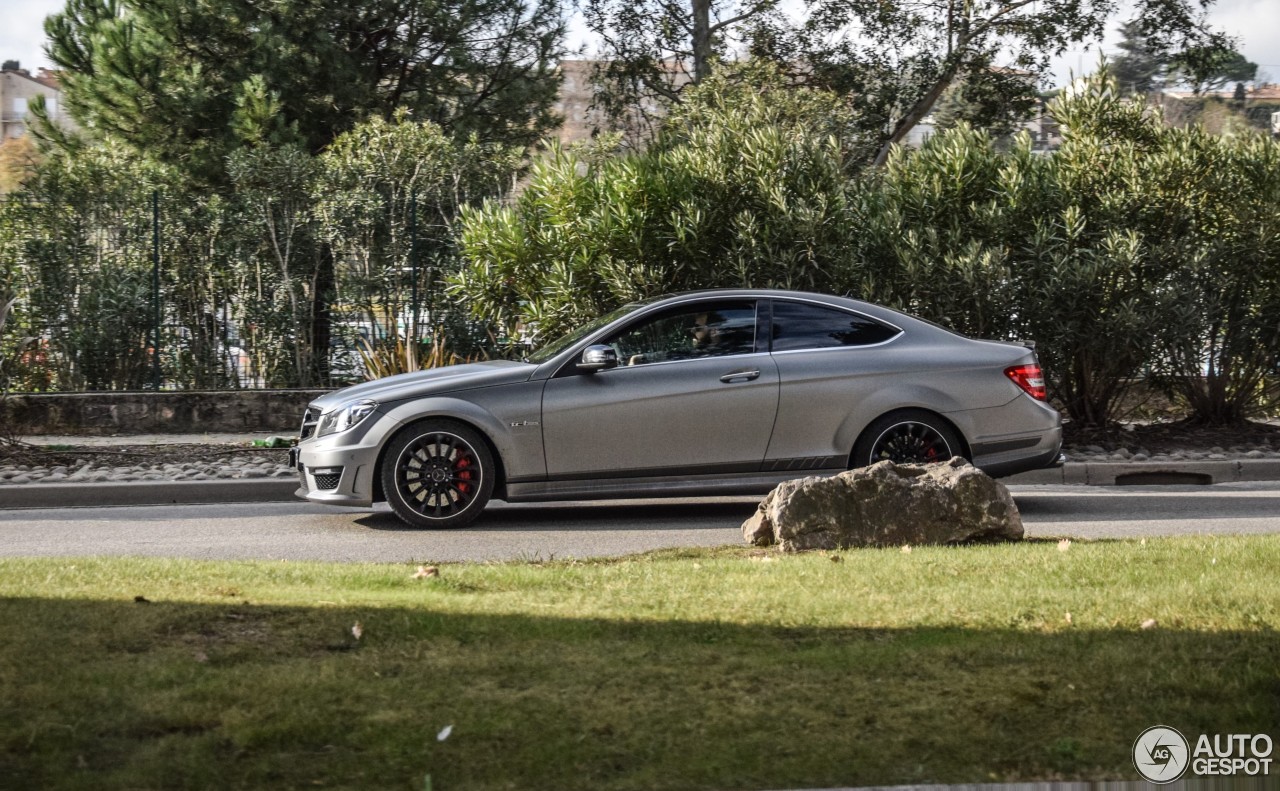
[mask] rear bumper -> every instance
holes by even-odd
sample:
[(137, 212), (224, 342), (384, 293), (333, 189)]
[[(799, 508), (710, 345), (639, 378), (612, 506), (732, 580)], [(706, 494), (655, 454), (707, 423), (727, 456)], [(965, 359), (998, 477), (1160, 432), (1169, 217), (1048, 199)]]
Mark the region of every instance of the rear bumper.
[(969, 439), (973, 465), (994, 477), (1002, 477), (1028, 471), (1061, 466), (1066, 461), (1061, 452), (1063, 442), (1061, 416), (1051, 405), (1021, 394), (1009, 403), (999, 407), (948, 414)]
[(1005, 477), (1028, 471), (1050, 468), (1061, 468), (1067, 459), (1061, 451), (1061, 441), (1057, 447), (1049, 451), (1024, 458), (990, 463), (976, 463), (975, 465), (994, 478)]

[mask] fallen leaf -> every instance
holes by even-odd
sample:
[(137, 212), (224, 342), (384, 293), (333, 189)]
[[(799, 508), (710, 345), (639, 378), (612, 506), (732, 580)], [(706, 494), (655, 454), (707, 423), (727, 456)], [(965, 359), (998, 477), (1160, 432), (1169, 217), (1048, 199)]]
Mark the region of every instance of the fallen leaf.
[(1063, 539), (1058, 542), (1058, 550), (1061, 552), (1065, 552), (1069, 550), (1071, 546), (1071, 541), (1068, 539)]
[(351, 632), (356, 640), (360, 640), (363, 634), (363, 628), (361, 623), (357, 621), (351, 628)]
[(442, 742), (446, 740), (450, 735), (454, 726), (448, 725), (441, 730), (437, 736), (437, 741)]
[(1153, 628), (1157, 626), (1157, 621), (1154, 619), (1146, 619), (1141, 624), (1141, 628), (1145, 630)]

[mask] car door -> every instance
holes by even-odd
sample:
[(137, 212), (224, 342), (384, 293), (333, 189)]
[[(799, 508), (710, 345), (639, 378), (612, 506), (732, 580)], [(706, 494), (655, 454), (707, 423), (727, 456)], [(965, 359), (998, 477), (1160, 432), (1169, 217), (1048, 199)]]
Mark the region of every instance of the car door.
[(849, 310), (805, 301), (773, 300), (771, 306), (770, 347), (779, 371), (780, 397), (776, 428), (766, 456), (765, 469), (815, 469), (844, 468), (852, 449), (852, 437), (843, 443), (837, 433), (861, 401), (901, 373), (901, 363), (895, 359), (894, 341), (902, 330)]
[(542, 418), (548, 477), (552, 479), (745, 472), (758, 470), (769, 442), (778, 403), (778, 371), (766, 349), (757, 349), (756, 300), (709, 300), (680, 305), (641, 318), (603, 341), (618, 351), (619, 367), (590, 374), (579, 373), (572, 362), (548, 382), (544, 391)]

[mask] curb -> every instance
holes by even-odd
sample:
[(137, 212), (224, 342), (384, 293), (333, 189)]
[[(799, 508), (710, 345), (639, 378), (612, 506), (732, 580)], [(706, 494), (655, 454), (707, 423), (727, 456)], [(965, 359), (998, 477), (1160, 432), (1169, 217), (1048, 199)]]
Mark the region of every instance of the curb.
[(1097, 486), (1183, 484), (1214, 484), (1234, 482), (1280, 481), (1280, 460), (1275, 459), (1248, 460), (1160, 462), (1069, 462), (1060, 468), (1030, 471), (1001, 479), (1005, 484), (1064, 484)]
[[(298, 480), (291, 478), (273, 479), (107, 483), (34, 483), (0, 486), (0, 509), (43, 509), (64, 507), (283, 502), (302, 502), (296, 495)], [(1280, 459), (1158, 463), (1144, 462), (1070, 462), (1059, 468), (1030, 471), (1001, 479), (1004, 484), (1113, 486), (1175, 484), (1212, 484), (1236, 482), (1280, 481)]]
[(34, 483), (0, 486), (0, 510), (45, 508), (235, 503), (247, 503), (300, 501), (294, 494), (300, 486), (296, 477), (278, 479), (255, 479), (199, 481), (158, 481), (115, 483), (56, 483), (46, 484)]

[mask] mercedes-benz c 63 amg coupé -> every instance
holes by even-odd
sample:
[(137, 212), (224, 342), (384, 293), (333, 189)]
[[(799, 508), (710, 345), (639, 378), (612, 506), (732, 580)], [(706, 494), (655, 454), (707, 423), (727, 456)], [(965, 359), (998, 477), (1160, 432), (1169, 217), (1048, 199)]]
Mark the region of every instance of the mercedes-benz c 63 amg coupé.
[(1043, 376), (1034, 351), (1026, 345), (970, 339), (894, 310), (846, 298), (784, 291), (721, 290), (674, 295), (626, 305), (516, 361), (499, 360), (438, 368), (364, 383), (328, 394), (309, 404), (293, 459), (301, 478), (300, 497), (323, 504), (364, 507), (385, 499), (401, 520), (420, 527), (458, 527), (470, 523), (494, 497), (511, 502), (609, 498), (764, 493), (785, 479), (834, 473), (884, 460), (927, 463), (962, 456), (995, 477), (1061, 464), (1061, 418), (1046, 401)]

